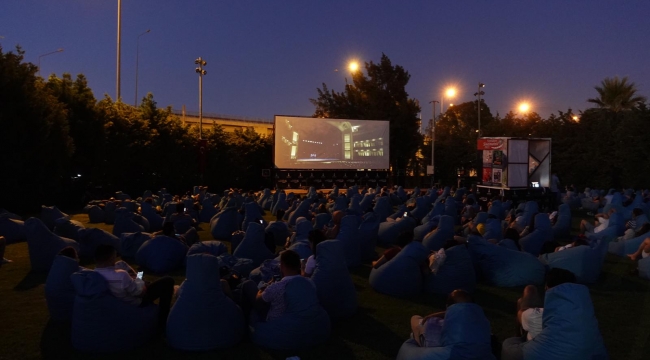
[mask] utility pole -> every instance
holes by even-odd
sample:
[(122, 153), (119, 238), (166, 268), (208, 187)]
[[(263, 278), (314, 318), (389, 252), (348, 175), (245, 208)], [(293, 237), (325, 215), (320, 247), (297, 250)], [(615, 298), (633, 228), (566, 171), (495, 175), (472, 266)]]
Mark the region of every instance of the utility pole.
[(121, 94), (121, 82), (120, 84), (121, 78), (121, 0), (118, 0), (117, 19), (117, 63), (116, 86), (116, 97), (115, 101), (119, 101)]
[(202, 77), (207, 74), (207, 71), (202, 68), (207, 65), (207, 62), (205, 61), (200, 57), (195, 60), (195, 64), (199, 66), (194, 70), (199, 74), (199, 121), (200, 139), (202, 139)]
[(486, 94), (480, 89), (486, 86), (485, 85), (485, 84), (479, 81), (478, 86), (478, 91), (474, 95), (478, 97), (477, 103), (478, 113), (478, 137), (482, 137), (481, 124), (480, 116), (481, 114), (481, 95), (482, 95)]
[(434, 146), (435, 142), (435, 134), (436, 112), (436, 103), (440, 103), (439, 101), (433, 100), (429, 102), (433, 105), (431, 133), (431, 165), (432, 169), (431, 174), (431, 187), (433, 188), (434, 184), (435, 168), (435, 159), (434, 154), (435, 156), (435, 150)]

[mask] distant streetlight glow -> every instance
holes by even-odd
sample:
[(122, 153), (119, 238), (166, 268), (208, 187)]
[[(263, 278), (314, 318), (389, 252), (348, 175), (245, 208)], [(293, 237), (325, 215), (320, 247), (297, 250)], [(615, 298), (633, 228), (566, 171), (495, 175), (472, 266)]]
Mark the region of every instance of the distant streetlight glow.
[(519, 112), (523, 113), (527, 113), (530, 109), (530, 105), (528, 103), (524, 102), (519, 105)]
[(354, 61), (351, 61), (348, 66), (350, 72), (355, 72), (359, 70), (359, 66), (358, 62)]
[(456, 93), (456, 89), (454, 88), (448, 88), (446, 91), (446, 95), (448, 98), (452, 98), (455, 97)]
[(572, 119), (577, 122), (579, 121), (579, 117), (575, 115), (571, 117), (573, 118)]

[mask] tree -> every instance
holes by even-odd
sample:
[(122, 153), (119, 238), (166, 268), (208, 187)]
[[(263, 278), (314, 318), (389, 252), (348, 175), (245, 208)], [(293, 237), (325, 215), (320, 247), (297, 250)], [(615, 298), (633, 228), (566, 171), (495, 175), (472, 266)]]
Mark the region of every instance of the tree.
[(616, 113), (627, 110), (629, 110), (646, 101), (646, 97), (636, 95), (638, 90), (633, 82), (628, 82), (627, 76), (620, 79), (617, 77), (612, 78), (606, 78), (602, 81), (600, 86), (596, 86), (594, 87), (598, 93), (598, 97), (589, 99), (586, 101), (596, 104), (600, 108), (607, 109)]
[(418, 115), (420, 108), (414, 99), (409, 98), (406, 87), (410, 79), (410, 74), (401, 66), (397, 65), (393, 66), (390, 59), (383, 53), (381, 59), (377, 64), (371, 61), (364, 64), (367, 75), (361, 71), (357, 71), (352, 74), (353, 84), (347, 84), (343, 93), (328, 89), (327, 85), (323, 83), (323, 87), (318, 89), (318, 98), (309, 100), (316, 106), (314, 117), (325, 118), (341, 118), (371, 120), (388, 120), (390, 124), (390, 163), (393, 171), (405, 170), (414, 159), (421, 139), (419, 132)]

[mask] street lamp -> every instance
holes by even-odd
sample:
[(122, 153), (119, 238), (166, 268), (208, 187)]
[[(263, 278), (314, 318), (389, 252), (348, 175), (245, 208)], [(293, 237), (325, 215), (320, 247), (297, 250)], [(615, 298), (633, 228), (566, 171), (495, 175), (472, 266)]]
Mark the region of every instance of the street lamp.
[(207, 71), (202, 68), (207, 65), (207, 62), (205, 61), (200, 57), (195, 60), (195, 64), (199, 66), (194, 70), (199, 74), (199, 110), (200, 132), (200, 139), (202, 139), (202, 77), (207, 74)]
[(349, 63), (348, 67), (349, 71), (353, 73), (359, 70), (359, 66), (358, 62), (354, 61), (353, 61)]
[(433, 108), (432, 119), (432, 125), (431, 130), (432, 128), (431, 137), (431, 168), (432, 166), (431, 175), (431, 187), (433, 188), (434, 184), (435, 168), (434, 155), (435, 131), (436, 115), (435, 117), (436, 111), (436, 104), (441, 102), (434, 100), (433, 100), (429, 102), (431, 103)]
[(485, 87), (485, 84), (479, 81), (478, 86), (478, 90), (474, 95), (478, 97), (477, 103), (478, 113), (478, 137), (482, 137), (481, 124), (480, 116), (481, 114), (481, 95), (482, 95), (486, 94), (481, 89)]
[(139, 40), (141, 36), (146, 34), (150, 32), (150, 28), (144, 32), (138, 35), (137, 40), (136, 61), (136, 66), (135, 87), (135, 95), (134, 106), (137, 106), (138, 96), (138, 78), (139, 58)]
[(56, 50), (45, 54), (39, 55), (38, 60), (38, 75), (40, 75), (41, 63), (41, 58), (52, 54), (63, 52), (65, 50), (62, 48), (60, 48)]
[(441, 104), (440, 110), (441, 108), (441, 114), (445, 113), (444, 112), (444, 97), (447, 96), (448, 98), (452, 98), (456, 96), (456, 89), (454, 88), (449, 88), (447, 89), (446, 89), (441, 99), (440, 106)]
[(520, 104), (518, 108), (520, 113), (528, 113), (530, 109), (530, 105), (526, 102), (524, 102)]

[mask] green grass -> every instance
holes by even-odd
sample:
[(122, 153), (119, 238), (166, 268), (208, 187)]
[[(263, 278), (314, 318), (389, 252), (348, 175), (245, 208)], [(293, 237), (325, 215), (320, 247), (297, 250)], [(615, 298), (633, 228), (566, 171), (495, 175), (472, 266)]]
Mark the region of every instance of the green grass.
[[(402, 343), (409, 335), (409, 319), (412, 314), (425, 314), (444, 309), (444, 298), (424, 295), (411, 299), (396, 299), (376, 293), (368, 285), (369, 266), (365, 265), (351, 273), (358, 291), (359, 311), (352, 319), (333, 324), (332, 336), (326, 344), (298, 354), (268, 351), (258, 348), (248, 340), (232, 349), (203, 353), (184, 353), (171, 350), (160, 337), (136, 350), (123, 354), (91, 358), (167, 359), (284, 359), (288, 356), (297, 355), (304, 359), (394, 359)], [(90, 358), (71, 350), (69, 343), (69, 330), (57, 328), (48, 323), (48, 312), (44, 297), (44, 276), (29, 274), (30, 266), (26, 242), (7, 246), (6, 257), (15, 261), (0, 268), (0, 359), (24, 359), (47, 358), (65, 359)], [(601, 278), (598, 283), (590, 287), (601, 331), (612, 359), (647, 359), (650, 352), (650, 282), (628, 274), (632, 264), (622, 258), (608, 255)], [(481, 284), (475, 294), (476, 302), (482, 306), (491, 323), (493, 333), (502, 340), (513, 335), (514, 325), (515, 303), (521, 292), (520, 288), (498, 288)], [(94, 226), (110, 231), (112, 226), (88, 224), (86, 214), (72, 216), (89, 227)], [(202, 240), (211, 240), (207, 225), (203, 224), (204, 231), (199, 232)], [(179, 285), (183, 279), (183, 272), (172, 274)], [(150, 281), (156, 277), (144, 276)]]

